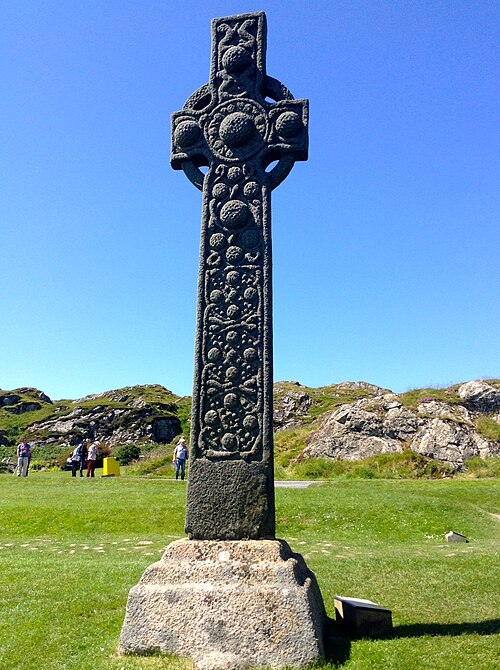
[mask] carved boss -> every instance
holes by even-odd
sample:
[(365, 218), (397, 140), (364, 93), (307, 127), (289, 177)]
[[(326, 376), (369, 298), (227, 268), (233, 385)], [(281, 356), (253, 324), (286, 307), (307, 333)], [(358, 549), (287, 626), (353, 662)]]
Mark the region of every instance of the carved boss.
[[(191, 441), (191, 467), (186, 528), (192, 537), (211, 539), (274, 536), (274, 502), (272, 464), (272, 341), (271, 224), (270, 193), (288, 174), (296, 160), (306, 160), (308, 144), (308, 106), (306, 100), (294, 100), (287, 88), (265, 73), (266, 15), (259, 13), (217, 19), (212, 22), (212, 49), (210, 81), (194, 93), (172, 118), (172, 167), (183, 170), (194, 185), (203, 191), (203, 205)], [(259, 464), (255, 474), (265, 480), (261, 489), (267, 500), (260, 506), (265, 519), (248, 524), (242, 519), (252, 496), (251, 482), (247, 492), (235, 489), (230, 480), (237, 470), (220, 471), (221, 464), (234, 461)], [(210, 481), (210, 463), (219, 464), (216, 481)], [(208, 505), (200, 509), (203, 499), (220, 508), (211, 511)], [(227, 488), (219, 496), (209, 487)]]

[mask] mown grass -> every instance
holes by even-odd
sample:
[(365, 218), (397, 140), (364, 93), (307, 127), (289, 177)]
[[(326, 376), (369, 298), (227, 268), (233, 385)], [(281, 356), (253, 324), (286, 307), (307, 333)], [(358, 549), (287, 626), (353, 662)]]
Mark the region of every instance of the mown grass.
[[(318, 578), (328, 612), (333, 615), (333, 595), (338, 594), (372, 599), (392, 609), (395, 628), (393, 637), (381, 640), (333, 640), (329, 646), (329, 661), (322, 667), (352, 670), (482, 669), (491, 670), (498, 667), (499, 632), (498, 555), (500, 548), (498, 525), (499, 480), (398, 481), (341, 480), (303, 490), (277, 489), (277, 534), (303, 555)], [(0, 667), (9, 670), (171, 670), (191, 667), (188, 661), (162, 657), (118, 657), (116, 652), (128, 591), (139, 579), (145, 567), (159, 558), (166, 544), (183, 535), (185, 483), (124, 477), (112, 479), (74, 480), (66, 473), (31, 473), (27, 479), (0, 475)], [(450, 528), (465, 533), (471, 541), (466, 545), (447, 545), (443, 536)]]

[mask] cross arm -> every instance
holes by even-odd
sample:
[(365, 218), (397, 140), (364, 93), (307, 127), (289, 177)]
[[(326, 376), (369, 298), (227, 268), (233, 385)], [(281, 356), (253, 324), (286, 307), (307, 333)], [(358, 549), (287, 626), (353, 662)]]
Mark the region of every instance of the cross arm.
[(296, 161), (305, 161), (308, 157), (308, 100), (292, 100), (279, 100), (272, 107), (269, 112), (270, 134), (264, 167), (266, 167), (274, 161), (278, 161), (276, 165), (267, 173), (271, 189), (276, 188), (288, 175)]
[(172, 114), (172, 124), (171, 167), (176, 170), (183, 170), (190, 181), (202, 191), (204, 175), (200, 167), (209, 165), (211, 155), (200, 124), (200, 114), (195, 111), (184, 110)]

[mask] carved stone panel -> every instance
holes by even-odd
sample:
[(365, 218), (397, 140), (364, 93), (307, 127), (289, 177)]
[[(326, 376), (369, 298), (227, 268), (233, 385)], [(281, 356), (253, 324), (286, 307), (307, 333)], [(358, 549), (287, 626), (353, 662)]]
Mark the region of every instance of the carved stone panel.
[[(270, 192), (285, 178), (295, 161), (307, 159), (308, 101), (294, 99), (286, 87), (265, 74), (266, 29), (265, 14), (258, 13), (213, 20), (212, 28), (212, 52), (210, 81), (190, 97), (182, 110), (172, 116), (172, 166), (183, 171), (203, 193), (202, 225), (191, 440), (191, 463), (188, 490), (186, 529), (190, 537), (198, 539), (232, 539), (274, 537), (274, 503), (272, 441), (272, 341), (271, 231)], [(199, 169), (208, 166), (206, 175)]]

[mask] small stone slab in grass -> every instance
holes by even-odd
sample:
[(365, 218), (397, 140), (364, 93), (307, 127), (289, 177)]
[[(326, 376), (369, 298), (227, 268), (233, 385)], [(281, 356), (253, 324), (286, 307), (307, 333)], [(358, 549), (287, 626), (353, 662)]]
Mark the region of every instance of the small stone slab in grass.
[(449, 531), (445, 536), (447, 540), (447, 542), (452, 543), (467, 543), (468, 541), (467, 537), (464, 535), (460, 533), (453, 531)]
[(341, 624), (347, 633), (353, 636), (358, 637), (378, 638), (389, 635), (392, 631), (392, 612), (382, 606), (377, 604), (370, 600), (339, 596), (335, 596), (334, 601), (337, 623)]

